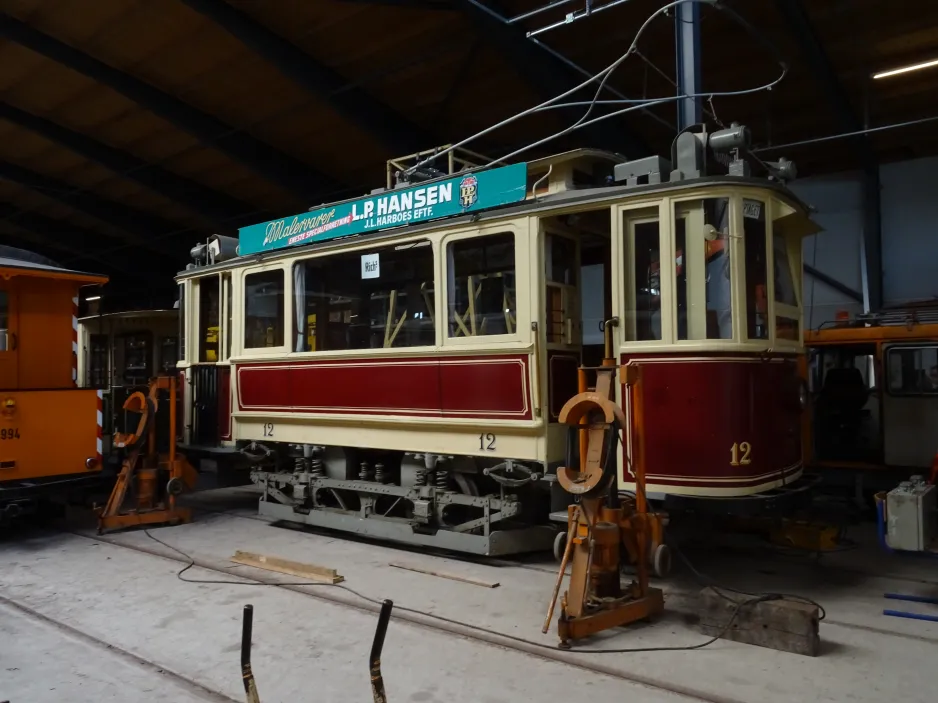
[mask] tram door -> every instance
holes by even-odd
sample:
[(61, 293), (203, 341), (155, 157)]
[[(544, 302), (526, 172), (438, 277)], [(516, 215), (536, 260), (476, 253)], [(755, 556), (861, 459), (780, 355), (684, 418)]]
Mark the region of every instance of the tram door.
[(18, 387), (18, 355), (18, 309), (16, 292), (10, 281), (0, 281), (0, 389), (14, 389)]
[(579, 237), (568, 229), (548, 226), (544, 228), (543, 241), (544, 282), (543, 313), (546, 356), (548, 431), (549, 454), (559, 460), (563, 455), (566, 432), (558, 422), (560, 411), (567, 400), (577, 393), (578, 369), (582, 360), (582, 331), (580, 305)]

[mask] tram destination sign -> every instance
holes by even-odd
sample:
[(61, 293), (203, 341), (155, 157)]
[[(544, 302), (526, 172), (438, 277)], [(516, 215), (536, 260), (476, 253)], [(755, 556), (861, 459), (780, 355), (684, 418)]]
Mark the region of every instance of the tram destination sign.
[(239, 228), (239, 254), (243, 256), (438, 219), (519, 202), (525, 198), (527, 183), (527, 164), (521, 163), (499, 168), (465, 174), (408, 188), (392, 190), (371, 196), (340, 203), (297, 215)]

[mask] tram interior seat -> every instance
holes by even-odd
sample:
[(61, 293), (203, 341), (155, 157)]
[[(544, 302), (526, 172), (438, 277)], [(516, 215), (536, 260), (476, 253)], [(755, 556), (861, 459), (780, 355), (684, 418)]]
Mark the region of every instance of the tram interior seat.
[(859, 459), (866, 449), (861, 442), (863, 424), (870, 414), (864, 407), (869, 397), (869, 391), (860, 370), (854, 367), (832, 368), (826, 372), (816, 406), (818, 425), (818, 449), (820, 457), (826, 459)]

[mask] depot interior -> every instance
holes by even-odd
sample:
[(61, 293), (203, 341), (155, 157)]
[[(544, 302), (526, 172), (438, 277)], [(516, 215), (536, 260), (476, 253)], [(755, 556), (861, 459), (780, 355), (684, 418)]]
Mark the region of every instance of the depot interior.
[[(0, 4), (0, 624), (22, 629), (18, 643), (0, 644), (4, 656), (27, 658), (24, 642), (78, 636), (79, 650), (20, 665), (0, 679), (0, 699), (62, 700), (38, 684), (42, 660), (70, 701), (144, 685), (149, 672), (133, 669), (111, 683), (102, 675), (83, 688), (73, 671), (101, 672), (109, 666), (83, 638), (129, 652), (180, 679), (166, 684), (197, 701), (200, 695), (243, 697), (234, 649), (214, 653), (242, 636), (240, 604), (258, 600), (254, 667), (262, 694), (298, 701), (311, 677), (337, 692), (343, 680), (360, 677), (350, 696), (368, 698), (365, 672), (379, 608), (385, 598), (408, 608), (382, 622), (412, 657), (386, 654), (384, 680), (391, 700), (530, 700), (591, 685), (652, 700), (881, 700), (885, 694), (911, 702), (935, 696), (924, 653), (938, 642), (938, 6), (882, 0), (727, 2), (665, 0), (6, 0)], [(750, 135), (743, 149), (751, 166), (805, 205), (813, 230), (789, 249), (793, 235), (756, 202), (727, 192), (674, 205), (672, 249), (660, 246), (657, 207), (629, 211), (620, 223), (607, 204), (542, 217), (548, 365), (565, 357), (573, 333), (561, 311), (577, 307), (576, 355), (558, 409), (578, 388), (575, 365), (590, 388), (600, 386), (604, 359), (627, 389), (633, 378), (608, 359), (614, 285), (631, 301), (614, 334), (653, 352), (695, 339), (728, 360), (740, 338), (764, 341), (764, 364), (786, 355), (802, 380), (797, 430), (799, 478), (748, 495), (668, 495), (666, 488), (616, 498), (639, 512), (619, 523), (613, 581), (602, 586), (591, 532), (569, 549), (583, 516), (552, 501), (545, 544), (521, 554), (465, 555), (445, 541), (439, 547), (385, 540), (357, 523), (325, 526), (257, 506), (267, 447), (218, 430), (230, 420), (231, 379), (206, 373), (232, 354), (232, 315), (242, 315), (237, 350), (283, 348), (292, 364), (320, 353), (439, 346), (454, 339), (526, 334), (521, 285), (533, 249), (512, 232), (447, 243), (445, 264), (432, 238), (380, 245), (380, 279), (365, 274), (363, 252), (354, 248), (299, 261), (290, 274), (266, 269), (238, 277), (236, 267), (212, 279), (179, 284), (201, 265), (236, 261), (239, 229), (393, 188), (418, 154), (455, 144), (471, 166), (529, 162), (528, 194), (554, 193), (550, 156), (588, 148), (587, 163), (609, 167), (573, 189), (621, 185), (611, 175), (615, 165), (658, 155), (673, 159), (676, 134), (692, 125)], [(38, 393), (85, 388), (98, 425), (93, 488), (74, 490), (35, 477), (12, 475), (39, 448), (16, 417), (60, 403)], [(291, 463), (334, 486), (408, 475), (416, 488), (432, 486), (436, 463), (460, 450), (445, 445), (387, 464), (347, 450), (340, 482), (331, 469), (338, 459), (299, 434), (306, 419), (289, 419)], [(557, 607), (575, 633), (574, 592), (599, 614), (662, 592), (664, 606), (599, 627), (568, 653), (541, 629), (559, 570), (571, 559), (568, 593)], [(15, 288), (24, 268), (93, 275), (81, 279), (70, 314), (75, 336), (40, 331), (58, 312), (30, 304), (58, 286)], [(729, 260), (742, 282), (723, 312), (711, 301), (712, 254), (735, 245), (724, 235), (738, 218), (743, 260)], [(229, 597), (226, 609), (187, 604), (195, 587), (175, 576), (192, 559), (198, 576), (248, 579), (257, 588), (197, 587)], [(330, 633), (298, 615), (313, 589), (260, 588), (256, 583), (330, 578), (372, 599), (359, 602), (335, 589), (319, 589), (314, 605)], [(472, 518), (487, 490), (462, 468), (436, 487), (466, 497), (447, 508), (448, 521)], [(49, 415), (27, 430), (63, 447), (82, 431)], [(764, 386), (733, 411), (755, 418), (776, 405), (784, 384)], [(127, 471), (121, 432), (170, 463)], [(88, 548), (101, 515), (111, 515), (106, 569)], [(76, 358), (74, 382), (53, 380), (54, 344)], [(504, 499), (532, 471), (511, 464), (491, 495)], [(113, 587), (109, 600), (79, 615), (62, 604)], [(683, 428), (679, 416), (656, 430), (677, 445), (705, 430)], [(422, 522), (391, 495), (373, 502), (383, 515)], [(551, 431), (571, 462), (586, 433)], [(741, 436), (725, 451), (735, 467), (761, 439)], [(460, 162), (436, 157), (429, 177), (459, 176)], [(366, 511), (334, 489), (324, 511)], [(149, 605), (137, 602), (131, 578), (153, 579)], [(574, 105), (509, 118), (564, 94)], [(686, 376), (676, 375), (644, 403), (665, 402)], [(172, 519), (142, 527), (137, 517), (158, 504)], [(766, 259), (774, 264), (772, 316), (765, 315)], [(297, 631), (322, 644), (314, 659), (296, 647)], [(613, 274), (616, 233), (626, 232), (622, 273)], [(519, 669), (482, 663), (511, 649)], [(392, 365), (367, 382), (399, 387)], [(653, 13), (634, 51), (603, 79)], [(523, 667), (543, 667), (543, 678), (521, 687)], [(247, 457), (254, 469), (224, 470), (229, 456)], [(332, 630), (346, 630), (343, 653), (328, 648)], [(256, 552), (254, 562), (231, 569), (231, 554)], [(498, 433), (473, 430), (482, 453)], [(263, 571), (273, 560), (293, 559), (286, 572)], [(191, 662), (199, 647), (211, 652), (202, 671)], [(348, 383), (352, 376), (317, 376), (315, 384)], [(309, 489), (264, 484), (288, 497)], [(273, 437), (274, 422), (259, 423), (260, 439)], [(134, 628), (108, 626), (114, 619), (134, 619)], [(381, 433), (412, 427), (412, 415)]]

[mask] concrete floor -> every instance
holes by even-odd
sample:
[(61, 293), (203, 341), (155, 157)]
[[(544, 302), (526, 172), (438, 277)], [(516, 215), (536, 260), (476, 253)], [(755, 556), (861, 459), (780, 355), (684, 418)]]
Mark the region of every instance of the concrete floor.
[[(327, 587), (308, 588), (316, 598), (291, 590), (250, 585), (184, 583), (178, 579), (179, 557), (138, 531), (113, 535), (103, 540), (46, 530), (17, 536), (0, 543), (0, 596), (60, 624), (58, 629), (16, 608), (0, 607), (0, 631), (18, 633), (0, 643), (0, 700), (44, 701), (105, 699), (120, 684), (144, 701), (155, 685), (178, 700), (244, 700), (239, 671), (240, 610), (245, 602), (255, 605), (254, 668), (263, 701), (293, 702), (308, 699), (370, 701), (367, 659), (376, 619), (352, 593)], [(772, 554), (749, 537), (716, 550), (687, 549), (694, 564), (722, 583), (746, 589), (794, 592), (819, 600), (829, 612), (821, 627), (822, 656), (810, 658), (720, 640), (703, 650), (617, 654), (562, 653), (550, 647), (537, 656), (397, 619), (392, 620), (382, 661), (389, 701), (501, 703), (511, 701), (562, 700), (597, 694), (651, 702), (689, 700), (746, 702), (932, 700), (938, 624), (882, 616), (884, 591), (938, 595), (938, 562), (885, 555), (870, 547), (827, 556), (822, 561)], [(551, 561), (527, 558), (519, 563), (480, 563), (269, 525), (255, 516), (252, 497), (230, 491), (198, 495), (200, 504), (229, 512), (200, 512), (194, 524), (153, 530), (152, 534), (208, 565), (226, 569), (230, 576), (197, 567), (184, 576), (204, 580), (236, 580), (238, 575), (277, 581), (274, 575), (228, 562), (236, 548), (337, 568), (348, 586), (368, 596), (552, 646), (556, 636), (539, 631), (555, 576)], [(686, 572), (664, 581), (668, 613), (654, 624), (610, 632), (589, 645), (618, 648), (694, 645), (704, 640), (690, 619), (699, 585)], [(391, 561), (500, 582), (492, 589), (389, 567)], [(155, 664), (164, 674), (79, 640), (59, 628), (71, 628)], [(176, 557), (168, 560), (120, 546), (132, 545)], [(217, 693), (211, 699), (190, 681)]]

